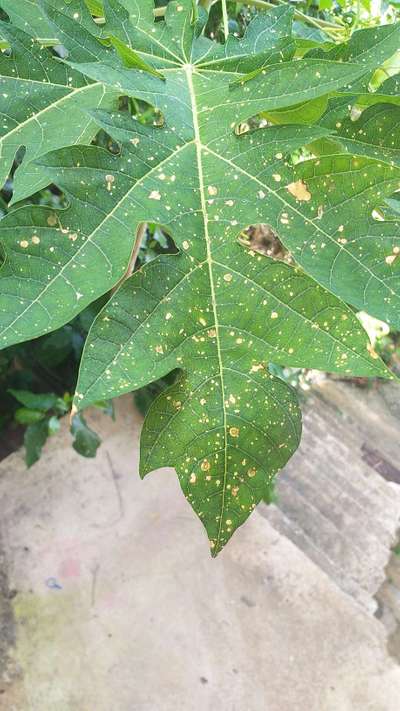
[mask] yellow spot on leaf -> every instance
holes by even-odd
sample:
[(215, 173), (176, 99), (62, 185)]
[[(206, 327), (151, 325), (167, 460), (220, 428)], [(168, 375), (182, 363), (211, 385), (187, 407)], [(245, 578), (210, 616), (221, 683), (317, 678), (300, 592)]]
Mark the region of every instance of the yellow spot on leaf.
[(105, 177), (105, 179), (107, 183), (107, 190), (110, 191), (111, 191), (113, 183), (115, 182), (115, 176), (111, 175), (112, 174), (107, 174)]
[(149, 199), (156, 200), (161, 200), (161, 195), (159, 191), (155, 190), (153, 190), (149, 195)]
[(393, 264), (397, 256), (396, 254), (392, 254), (394, 255), (390, 255), (385, 258), (385, 262), (389, 265)]
[(254, 364), (251, 369), (251, 372), (257, 372), (261, 370), (264, 370), (265, 368), (264, 364), (260, 363), (258, 364)]
[(308, 190), (306, 184), (302, 180), (298, 180), (298, 181), (291, 183), (287, 186), (287, 190), (299, 201), (309, 201), (311, 198), (311, 194)]

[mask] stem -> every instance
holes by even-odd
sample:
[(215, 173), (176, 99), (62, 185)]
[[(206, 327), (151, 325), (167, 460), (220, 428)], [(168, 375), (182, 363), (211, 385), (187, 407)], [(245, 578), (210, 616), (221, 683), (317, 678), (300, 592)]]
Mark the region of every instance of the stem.
[[(295, 11), (294, 15), (296, 19), (302, 20), (319, 28), (330, 28), (337, 31), (344, 31), (346, 28), (342, 25), (336, 23), (313, 17), (306, 15), (300, 11), (296, 10)], [(281, 5), (288, 5), (288, 3), (283, 0), (275, 0)], [(260, 3), (265, 4), (265, 0), (255, 0)], [(250, 4), (254, 4), (252, 0), (246, 0)]]
[(227, 41), (229, 35), (228, 14), (227, 9), (226, 0), (221, 0), (222, 4), (222, 9), (223, 23), (225, 42)]
[[(343, 25), (317, 18), (314, 18), (304, 14), (300, 11), (296, 10), (294, 12), (294, 18), (302, 21), (323, 30), (335, 40), (338, 38), (332, 34), (335, 32), (339, 34), (345, 32), (347, 28)], [(277, 5), (267, 0), (244, 0), (244, 4), (260, 9), (275, 9)], [(221, 0), (223, 13), (225, 39), (228, 35), (226, 0)], [(163, 17), (165, 14), (165, 7), (154, 9), (154, 17)], [(276, 0), (277, 3), (281, 5), (289, 5), (285, 0)], [(214, 4), (217, 0), (212, 0), (210, 4)], [(201, 5), (205, 5), (202, 1)]]
[(138, 227), (134, 244), (130, 258), (125, 273), (119, 281), (113, 288), (111, 293), (114, 294), (124, 281), (131, 276), (134, 270), (140, 247), (147, 230), (147, 223), (141, 223)]

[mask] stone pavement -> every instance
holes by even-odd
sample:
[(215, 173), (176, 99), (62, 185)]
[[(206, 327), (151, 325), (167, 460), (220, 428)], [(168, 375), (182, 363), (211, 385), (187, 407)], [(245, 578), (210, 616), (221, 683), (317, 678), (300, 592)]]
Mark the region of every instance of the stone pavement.
[[(387, 628), (374, 615), (374, 593), (386, 581), (384, 572), (400, 514), (398, 488), (375, 471), (367, 472), (369, 497), (375, 483), (380, 517), (370, 523), (374, 534), (364, 544), (377, 554), (366, 571), (340, 546), (343, 555), (332, 559), (333, 544), (323, 538), (320, 548), (328, 546), (331, 568), (309, 552), (316, 544), (315, 531), (308, 538), (309, 550), (304, 548), (304, 520), (298, 520), (299, 540), (293, 534), (297, 505), (289, 512), (288, 496), (282, 497), (281, 519), (260, 507), (215, 561), (210, 558), (205, 532), (181, 494), (173, 470), (159, 470), (141, 482), (137, 474), (139, 421), (128, 396), (119, 402), (116, 423), (96, 412), (91, 419), (105, 440), (95, 460), (84, 460), (72, 451), (66, 428), (49, 443), (41, 461), (27, 472), (19, 452), (0, 463), (0, 711), (240, 711), (400, 711), (400, 667), (389, 653)], [(333, 537), (341, 526), (344, 537), (354, 535), (355, 522), (351, 516), (341, 523), (338, 518), (328, 527)], [(293, 487), (291, 472), (282, 474), (282, 487)], [(346, 586), (345, 561), (355, 588)], [(283, 516), (288, 523), (288, 532), (281, 531)], [(354, 452), (361, 447), (354, 431)], [(307, 499), (303, 473), (301, 496)], [(382, 501), (387, 500), (390, 511), (386, 516)], [(327, 425), (320, 435), (333, 434)], [(318, 466), (326, 472), (326, 458)], [(346, 475), (351, 480), (350, 461)]]

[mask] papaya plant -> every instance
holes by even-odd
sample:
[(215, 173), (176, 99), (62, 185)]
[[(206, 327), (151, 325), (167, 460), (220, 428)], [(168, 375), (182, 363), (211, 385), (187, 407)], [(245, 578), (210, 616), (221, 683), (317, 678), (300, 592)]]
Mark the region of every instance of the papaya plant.
[[(176, 380), (154, 400), (145, 418), (141, 440), (140, 476), (162, 466), (175, 467), (183, 493), (205, 526), (214, 557), (262, 499), (267, 498), (274, 477), (296, 450), (301, 436), (301, 416), (295, 392), (276, 375), (276, 366), (310, 367), (345, 375), (393, 377), (372, 347), (355, 313), (360, 309), (399, 328), (400, 317), (400, 243), (396, 193), (400, 188), (397, 128), (400, 102), (396, 76), (371, 91), (375, 71), (394, 55), (399, 46), (400, 24), (358, 30), (345, 42), (337, 43), (348, 35), (322, 27), (320, 33), (302, 33), (293, 26), (294, 12), (290, 5), (252, 2), (259, 7), (242, 36), (230, 35), (225, 0), (222, 4), (223, 41), (207, 37), (207, 3), (175, 0), (156, 10), (152, 0), (19, 0), (0, 0), (0, 6), (9, 20), (0, 23), (0, 34), (6, 46), (0, 58), (1, 146), (3, 182), (22, 146), (25, 152), (15, 173), (12, 208), (0, 223), (5, 260), (1, 270), (0, 343), (4, 347), (49, 333), (66, 323), (104, 293), (110, 296), (92, 325), (83, 352), (73, 411), (142, 387), (177, 370)], [(266, 223), (291, 255), (293, 265), (252, 251), (242, 237), (245, 229), (253, 223)], [(133, 271), (147, 223), (157, 223), (174, 241), (176, 254), (163, 254)], [(30, 194), (53, 183), (66, 195), (66, 209), (29, 204)], [(120, 147), (117, 154), (91, 143), (101, 129)], [(151, 121), (144, 121), (131, 107), (150, 106)]]

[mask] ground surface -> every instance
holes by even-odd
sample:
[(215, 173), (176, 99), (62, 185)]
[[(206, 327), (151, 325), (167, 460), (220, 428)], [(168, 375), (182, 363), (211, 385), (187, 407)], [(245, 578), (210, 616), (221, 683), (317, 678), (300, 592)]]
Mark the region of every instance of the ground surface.
[[(400, 711), (400, 667), (390, 652), (395, 629), (388, 630), (376, 614), (395, 626), (396, 606), (379, 599), (388, 583), (385, 573), (400, 516), (399, 486), (392, 482), (400, 452), (398, 438), (386, 446), (381, 421), (398, 417), (391, 404), (377, 394), (378, 417), (367, 438), (362, 427), (352, 427), (352, 441), (345, 441), (342, 429), (344, 410), (348, 427), (370, 394), (350, 395), (351, 406), (344, 404), (341, 384), (333, 392), (320, 392), (306, 420), (304, 450), (282, 476), (280, 506), (257, 511), (216, 560), (210, 558), (205, 533), (182, 496), (172, 470), (160, 470), (141, 482), (137, 475), (137, 445), (140, 422), (128, 398), (121, 402), (116, 423), (97, 415), (97, 429), (108, 434), (96, 460), (84, 460), (72, 451), (66, 431), (51, 441), (41, 462), (26, 473), (20, 452), (0, 463), (1, 532), (0, 541), (0, 680), (0, 711), (286, 711)], [(365, 452), (365, 444), (376, 453), (384, 452), (389, 469)], [(372, 529), (362, 549), (357, 534), (357, 516), (361, 532)], [(329, 494), (329, 469), (336, 463), (337, 471)], [(357, 487), (365, 487), (365, 496), (357, 510)], [(353, 508), (344, 481), (353, 482)], [(385, 479), (377, 470), (378, 465), (393, 474)], [(318, 446), (312, 444), (317, 417), (318, 431)], [(339, 518), (340, 504), (344, 503), (346, 514)], [(336, 518), (329, 514), (329, 495)], [(297, 470), (299, 477), (296, 489), (292, 478)], [(334, 397), (342, 398), (335, 413)]]

